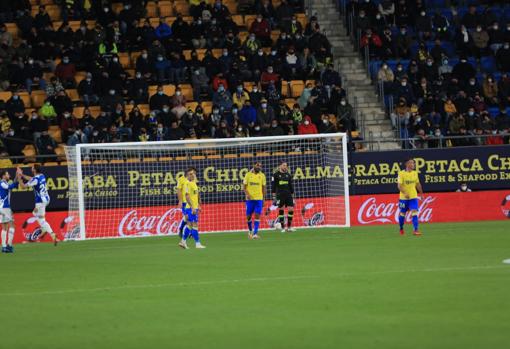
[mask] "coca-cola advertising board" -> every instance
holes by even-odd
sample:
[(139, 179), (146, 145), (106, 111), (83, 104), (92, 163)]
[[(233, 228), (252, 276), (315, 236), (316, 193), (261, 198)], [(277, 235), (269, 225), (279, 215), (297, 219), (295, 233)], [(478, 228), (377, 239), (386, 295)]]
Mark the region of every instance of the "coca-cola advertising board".
[[(420, 203), (419, 219), (422, 223), (461, 222), (491, 220), (508, 220), (510, 226), (510, 190), (463, 193), (428, 193)], [(175, 207), (160, 206), (143, 208), (96, 210), (97, 217), (112, 217), (106, 225), (100, 223), (91, 223), (96, 230), (88, 233), (87, 238), (113, 237), (160, 236), (175, 235), (181, 218), (180, 210)], [(383, 195), (372, 195), (350, 196), (351, 224), (355, 226), (366, 225), (397, 224), (398, 216), (398, 194), (387, 194)], [(339, 203), (342, 197), (325, 199), (299, 199), (296, 204), (295, 225), (305, 227), (318, 227), (331, 224), (341, 224), (343, 220), (340, 211), (342, 207)], [(224, 229), (223, 223), (214, 219), (214, 211), (219, 209), (231, 212), (232, 229), (237, 230), (245, 230), (244, 206), (242, 202), (234, 203), (205, 205), (199, 223), (200, 231), (212, 231)], [(78, 237), (77, 217), (64, 212), (51, 212), (47, 214), (47, 219), (57, 233), (60, 239), (72, 239)], [(34, 217), (28, 213), (15, 214), (16, 230), (15, 243), (39, 241), (40, 231)], [(263, 229), (272, 227), (278, 211), (267, 201), (261, 221)], [(410, 215), (406, 218), (410, 222)]]

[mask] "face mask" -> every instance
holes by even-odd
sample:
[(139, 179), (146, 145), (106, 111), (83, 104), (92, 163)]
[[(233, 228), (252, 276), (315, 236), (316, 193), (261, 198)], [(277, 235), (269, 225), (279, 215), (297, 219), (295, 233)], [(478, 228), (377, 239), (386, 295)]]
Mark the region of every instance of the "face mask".
[(109, 12), (109, 8), (104, 8), (104, 12), (107, 13)]
[(437, 137), (438, 137), (442, 134), (440, 132), (436, 132), (435, 135)]
[(271, 51), (271, 55), (274, 56), (277, 54), (277, 51)]
[(476, 30), (477, 32), (481, 32), (483, 30), (481, 28), (477, 28)]
[(276, 124), (272, 124), (272, 128), (276, 128), (278, 125)]
[(261, 106), (264, 110), (265, 109), (267, 108), (267, 103), (262, 103)]
[(493, 130), (492, 133), (493, 135), (497, 134), (497, 130)]
[(21, 119), (23, 118), (23, 115), (18, 115), (18, 118)]
[(510, 47), (509, 45), (504, 45), (505, 50), (506, 49), (509, 49)]
[(418, 122), (422, 121), (421, 120), (421, 117), (417, 117), (416, 120)]
[(113, 58), (113, 62), (117, 63), (118, 62), (118, 58)]
[(218, 87), (218, 92), (224, 92), (225, 90), (223, 86), (219, 86), (221, 87)]
[(113, 90), (109, 91), (109, 93), (110, 95), (114, 95), (116, 93), (114, 92), (116, 91)]
[(65, 118), (69, 118), (70, 116), (70, 114), (69, 113), (65, 113), (64, 116)]
[(461, 190), (464, 191), (468, 190), (467, 189), (467, 186), (463, 186), (465, 185), (461, 186)]
[(233, 110), (232, 108), (232, 113), (236, 114), (238, 111), (238, 109), (234, 108)]
[(93, 133), (93, 136), (97, 136), (98, 134), (97, 130), (96, 132), (95, 130)]
[(325, 125), (329, 124), (329, 120), (324, 119), (323, 122)]
[(8, 134), (10, 136), (14, 136), (14, 131), (9, 131)]
[(158, 57), (157, 60), (159, 61), (163, 61), (163, 57)]
[(253, 88), (253, 92), (256, 92), (254, 93), (258, 92), (258, 88)]
[(13, 100), (18, 100), (19, 98), (19, 96), (15, 95), (12, 96)]
[(427, 62), (427, 66), (432, 66), (432, 62)]
[(157, 91), (158, 95), (161, 95), (159, 96), (163, 95), (163, 91), (158, 91), (158, 93)]
[(181, 91), (177, 91), (175, 92), (176, 96), (179, 96), (183, 93)]
[(402, 71), (402, 67), (398, 67), (397, 70), (398, 71)]
[(250, 40), (253, 41), (255, 40), (255, 36), (250, 36)]
[(69, 61), (68, 59), (64, 59), (63, 62), (64, 63), (66, 64), (70, 62)]
[(242, 132), (243, 128), (242, 130), (242, 127), (238, 127), (237, 131), (238, 129), (238, 132)]
[(340, 101), (341, 105), (345, 106), (346, 105), (346, 101), (341, 101), (341, 103)]
[(254, 131), (259, 131), (260, 129), (259, 125), (258, 127), (257, 125), (254, 129), (256, 130)]
[(268, 73), (271, 74), (273, 73), (273, 70), (272, 69), (268, 69)]
[(218, 113), (219, 115), (219, 110), (213, 110), (213, 114), (217, 115)]
[(228, 56), (228, 52), (223, 52), (223, 56), (225, 57)]
[(141, 78), (141, 74), (137, 74), (134, 76), (138, 79), (140, 79)]
[(158, 127), (157, 131), (161, 133), (162, 131), (163, 133), (163, 128)]
[(148, 55), (146, 54), (142, 54), (142, 58), (145, 59), (147, 59)]
[(29, 60), (28, 62), (31, 66), (34, 62), (33, 60)]
[(309, 125), (309, 121), (304, 121), (304, 125)]
[(402, 85), (404, 87), (408, 84), (406, 82), (402, 82), (401, 86)]
[(34, 120), (38, 118), (38, 115), (32, 115), (32, 119), (34, 119)]
[(259, 51), (258, 54), (259, 56), (263, 56), (263, 52), (261, 51)]
[(169, 108), (163, 108), (163, 112), (167, 113), (169, 110)]

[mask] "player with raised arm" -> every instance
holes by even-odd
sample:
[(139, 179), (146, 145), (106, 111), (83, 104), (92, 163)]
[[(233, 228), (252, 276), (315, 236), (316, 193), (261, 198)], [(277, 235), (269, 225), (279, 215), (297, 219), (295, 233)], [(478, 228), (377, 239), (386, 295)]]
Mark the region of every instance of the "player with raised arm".
[(190, 170), (195, 172), (195, 179), (196, 177), (196, 169), (192, 167), (188, 168), (183, 176), (179, 177), (177, 184), (177, 189), (178, 207), (180, 207), (182, 211), (182, 219), (179, 226), (179, 237), (182, 238), (184, 229), (186, 229), (187, 225), (187, 217), (185, 211), (186, 207), (185, 196), (186, 194), (185, 189), (185, 185), (188, 180), (187, 178), (187, 174)]
[(416, 236), (420, 236), (421, 234), (418, 229), (419, 222), (418, 221), (418, 201), (423, 193), (422, 187), (416, 170), (415, 169), (416, 165), (414, 159), (408, 159), (405, 163), (405, 170), (399, 172), (398, 179), (398, 187), (400, 194), (399, 206), (400, 212), (399, 217), (400, 235), (405, 235), (404, 229), (405, 217), (407, 211), (411, 210), (413, 228), (414, 228), (413, 234)]
[[(250, 239), (258, 239), (259, 237), (258, 232), (260, 224), (260, 216), (262, 212), (264, 199), (266, 188), (266, 178), (262, 170), (262, 164), (258, 161), (251, 170), (244, 176), (243, 184), (246, 197), (246, 213)], [(252, 215), (255, 219), (254, 224), (252, 224)]]
[(184, 249), (188, 249), (186, 241), (190, 234), (192, 235), (196, 243), (196, 248), (201, 249), (207, 248), (200, 242), (198, 227), (198, 217), (200, 209), (200, 196), (196, 178), (195, 170), (190, 168), (187, 172), (187, 181), (184, 186), (185, 211), (187, 218), (187, 229), (184, 230), (182, 238), (178, 245)]
[[(40, 236), (41, 240), (47, 233), (51, 236), (55, 247), (58, 242), (56, 235), (45, 218), (46, 212), (46, 207), (49, 205), (50, 199), (46, 186), (46, 177), (41, 171), (41, 167), (38, 163), (31, 166), (33, 177), (24, 175), (22, 169), (18, 167), (17, 172), (20, 179), (19, 184), (21, 188), (26, 187), (32, 187), (35, 195), (35, 207), (32, 214), (36, 217), (37, 221), (40, 226), (42, 233)], [(25, 184), (23, 180), (27, 181)]]
[(10, 202), (11, 191), (18, 187), (18, 178), (16, 177), (14, 182), (9, 183), (10, 175), (8, 171), (5, 170), (0, 173), (1, 177), (0, 184), (0, 222), (2, 226), (1, 237), (2, 249), (2, 253), (14, 253), (13, 245), (13, 241), (15, 230), (13, 217), (13, 213), (11, 209)]
[[(281, 225), (281, 232), (290, 231), (295, 231), (292, 227), (294, 204), (293, 193), (294, 195), (293, 179), (288, 169), (287, 162), (283, 161), (276, 172), (275, 171), (272, 177), (272, 189), (273, 205), (278, 206), (279, 212), (278, 220)], [(287, 231), (285, 228), (285, 208), (287, 208)]]

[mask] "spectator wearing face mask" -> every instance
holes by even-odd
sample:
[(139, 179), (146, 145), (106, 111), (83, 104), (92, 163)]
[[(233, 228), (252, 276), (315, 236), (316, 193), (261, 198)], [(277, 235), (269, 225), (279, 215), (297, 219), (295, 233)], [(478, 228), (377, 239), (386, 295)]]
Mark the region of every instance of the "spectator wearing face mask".
[(471, 34), (473, 39), (473, 45), (475, 56), (479, 58), (484, 55), (488, 52), (489, 43), (490, 39), (489, 35), (486, 30), (483, 29), (481, 25), (477, 25), (475, 31)]
[(142, 104), (147, 103), (148, 99), (148, 93), (149, 85), (140, 72), (135, 72), (135, 78), (129, 81), (128, 88), (128, 96), (133, 100), (134, 104)]
[(186, 111), (186, 98), (182, 93), (180, 87), (177, 87), (175, 93), (171, 98), (170, 102), (171, 112), (178, 118), (180, 118)]
[(137, 72), (140, 72), (145, 79), (150, 79), (152, 78), (153, 70), (153, 65), (151, 64), (147, 50), (142, 50), (142, 51), (139, 57), (137, 58), (135, 67)]
[(71, 134), (66, 143), (69, 146), (76, 146), (77, 144), (81, 144), (88, 143), (88, 139), (84, 132), (80, 129), (78, 128)]
[(171, 100), (169, 96), (164, 93), (162, 85), (158, 85), (156, 94), (155, 94), (149, 98), (149, 104), (150, 110), (155, 111), (161, 111), (164, 105), (170, 106), (171, 104)]
[(279, 74), (275, 73), (272, 66), (268, 66), (266, 71), (261, 74), (260, 83), (262, 87), (263, 91), (264, 89), (265, 91), (271, 82), (277, 87), (275, 88), (279, 88), (280, 84), (280, 78)]
[(263, 47), (263, 45), (259, 39), (257, 39), (256, 35), (252, 32), (246, 39), (242, 46), (242, 47), (245, 51), (250, 57), (255, 54), (259, 49)]
[(63, 143), (67, 143), (68, 140), (71, 135), (79, 128), (80, 124), (78, 119), (73, 115), (69, 112), (65, 111), (59, 125), (62, 132), (62, 139)]
[(180, 127), (179, 126), (177, 121), (173, 121), (169, 130), (168, 131), (168, 139), (171, 140), (181, 140), (185, 139), (186, 135), (185, 131)]
[(236, 87), (236, 91), (233, 95), (233, 104), (240, 106), (240, 105), (244, 105), (245, 101), (250, 99), (248, 92), (244, 90), (244, 89), (243, 85), (239, 85)]
[(334, 133), (337, 131), (335, 125), (331, 122), (330, 117), (329, 115), (325, 114), (323, 115), (322, 116), (322, 121), (318, 126), (318, 133), (324, 134), (325, 133)]
[(265, 133), (266, 136), (281, 136), (286, 134), (283, 129), (279, 124), (278, 120), (274, 119), (275, 120), (272, 120), (270, 128), (267, 129)]
[(271, 124), (274, 119), (275, 121), (275, 115), (273, 107), (271, 107), (266, 99), (262, 99), (260, 107), (257, 110), (257, 123), (261, 128), (263, 132), (264, 132), (271, 127)]
[(30, 94), (32, 90), (32, 85), (38, 85), (39, 89), (46, 90), (46, 82), (43, 78), (43, 73), (42, 68), (39, 63), (34, 61), (33, 57), (29, 57), (25, 65), (23, 70), (24, 74), (25, 84), (27, 91)]
[(192, 77), (192, 81), (193, 93), (194, 100), (199, 102), (202, 101), (202, 97), (205, 96), (207, 99), (211, 97), (211, 89), (209, 85), (209, 79), (202, 68), (198, 67), (195, 67)]
[(305, 116), (303, 120), (298, 126), (298, 134), (300, 135), (313, 134), (317, 134), (318, 132), (316, 125), (311, 122), (311, 118), (309, 116)]
[[(263, 18), (262, 14), (258, 14), (255, 21), (253, 21), (250, 27), (249, 32), (254, 34), (255, 38), (261, 42), (263, 46), (270, 46), (271, 42), (271, 31), (269, 23), (266, 19)], [(251, 34), (250, 37), (251, 39)]]
[(74, 88), (76, 84), (75, 78), (76, 72), (76, 68), (74, 63), (70, 62), (70, 58), (68, 56), (64, 56), (61, 61), (56, 67), (55, 72), (55, 76), (59, 78), (65, 88)]
[(498, 86), (496, 82), (494, 80), (493, 76), (490, 75), (485, 78), (483, 85), (483, 94), (485, 98), (486, 101), (491, 105), (497, 105), (498, 103)]
[(465, 183), (461, 183), (460, 187), (455, 191), (457, 192), (472, 192), (472, 190), (468, 187), (467, 183), (463, 182)]
[(89, 71), (86, 75), (86, 78), (79, 82), (77, 90), (79, 95), (84, 102), (85, 106), (89, 106), (91, 104), (96, 104), (99, 100), (98, 93), (98, 89), (91, 73)]
[(6, 109), (8, 115), (12, 118), (16, 112), (19, 112), (24, 113), (25, 111), (25, 105), (23, 101), (20, 97), (18, 92), (14, 91), (11, 96), (7, 101), (5, 105), (5, 109)]
[(167, 83), (172, 80), (171, 79), (171, 63), (164, 55), (160, 54), (156, 57), (156, 61), (154, 65), (156, 76), (158, 83)]
[[(41, 136), (37, 139), (36, 143), (36, 147), (38, 155), (56, 155), (55, 150), (57, 146), (57, 145), (54, 139), (49, 135), (47, 130), (46, 130), (41, 133)], [(53, 157), (43, 157), (38, 161), (53, 161), (57, 158)]]

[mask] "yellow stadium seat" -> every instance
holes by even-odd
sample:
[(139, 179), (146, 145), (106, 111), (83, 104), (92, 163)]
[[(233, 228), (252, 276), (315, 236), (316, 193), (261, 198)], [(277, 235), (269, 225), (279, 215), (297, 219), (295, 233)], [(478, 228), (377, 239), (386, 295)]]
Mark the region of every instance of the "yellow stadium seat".
[(140, 161), (140, 159), (138, 158), (128, 158), (127, 160), (126, 158), (126, 163), (139, 163)]
[(57, 166), (60, 164), (57, 162), (44, 162), (44, 166), (48, 167), (51, 166)]
[(31, 103), (33, 107), (38, 108), (40, 108), (44, 103), (46, 99), (46, 94), (44, 90), (33, 90), (31, 96), (32, 103)]
[(152, 95), (156, 94), (157, 90), (157, 85), (150, 85), (148, 89), (148, 93), (149, 97), (154, 96)]
[(171, 1), (159, 1), (159, 13), (160, 17), (169, 17), (173, 15), (173, 7)]
[(48, 130), (49, 135), (58, 143), (61, 143), (62, 141), (62, 137), (61, 130), (59, 126), (50, 126)]
[(174, 2), (175, 10), (175, 15), (180, 14), (184, 16), (187, 15), (185, 16), (189, 15), (189, 4), (187, 1), (177, 0)]
[(75, 102), (76, 101), (80, 101), (80, 97), (78, 93), (77, 89), (67, 89), (66, 92), (68, 96), (71, 100), (71, 101)]
[(246, 26), (247, 30), (250, 30), (251, 25), (256, 19), (257, 15), (245, 15), (244, 18), (244, 22)]
[(149, 17), (157, 17), (158, 15), (158, 7), (156, 3), (157, 2), (151, 1), (147, 3), (146, 8), (147, 13), (146, 16)]
[(101, 111), (101, 107), (99, 106), (91, 106), (88, 108), (91, 114), (94, 118), (98, 117)]
[(295, 98), (296, 98), (300, 97), (303, 91), (305, 86), (302, 80), (294, 80), (290, 82), (291, 96)]
[(136, 62), (138, 58), (141, 54), (141, 51), (136, 51), (131, 53), (130, 59), (132, 63), (133, 67), (136, 67)]
[(198, 106), (198, 102), (190, 101), (192, 102), (187, 102), (186, 105), (186, 109), (192, 109), (190, 110), (195, 111), (197, 106)]
[(241, 15), (232, 15), (232, 20), (235, 22), (237, 26), (242, 27), (245, 25), (244, 21), (244, 17)]
[(81, 106), (78, 106), (73, 108), (73, 114), (76, 118), (81, 119), (83, 116), (85, 107)]
[(281, 32), (278, 30), (272, 30), (271, 33), (271, 38), (272, 42), (276, 42), (277, 41), (279, 37)]
[(193, 160), (204, 160), (206, 157), (202, 155), (195, 155), (190, 158)]
[(121, 3), (114, 3), (116, 2), (112, 3), (112, 9), (114, 13), (119, 14), (120, 12), (123, 8), (123, 4)]
[(83, 80), (86, 78), (86, 74), (88, 74), (84, 71), (78, 71), (75, 76), (76, 83), (78, 84)]
[(241, 153), (240, 156), (242, 158), (247, 158), (255, 156), (251, 153)]
[(0, 94), (0, 100), (3, 100), (5, 102), (9, 99), (11, 98), (12, 94), (10, 91), (1, 91)]
[(168, 85), (163, 85), (163, 90), (164, 94), (168, 95), (169, 96), (173, 96), (175, 93), (175, 85), (171, 84), (166, 84)]
[(289, 81), (283, 80), (281, 82), (281, 94), (282, 98), (290, 95), (289, 90)]
[(33, 145), (30, 144), (25, 146), (22, 152), (23, 152), (26, 161), (35, 161), (36, 150), (35, 149), (34, 145)]
[(204, 114), (208, 115), (208, 114), (212, 113), (212, 109), (213, 105), (212, 101), (203, 101), (201, 104)]
[(31, 99), (29, 94), (27, 93), (29, 92), (19, 92), (19, 95), (22, 100), (23, 100), (25, 107), (31, 107)]
[(130, 57), (128, 53), (124, 53), (120, 52), (118, 53), (119, 59), (119, 61), (124, 69), (130, 68), (131, 66), (131, 62)]
[(292, 109), (294, 105), (295, 104), (297, 103), (295, 99), (291, 98), (286, 98), (285, 100), (285, 104), (290, 108), (288, 109)]
[(220, 58), (222, 55), (223, 49), (212, 49), (212, 53), (215, 58)]
[(123, 164), (124, 162), (124, 160), (120, 159), (114, 159), (110, 160), (110, 163), (113, 164)]
[(295, 15), (298, 22), (300, 22), (303, 28), (303, 30), (306, 26), (307, 22), (306, 14), (304, 13), (298, 13)]
[(174, 159), (171, 157), (166, 156), (164, 157), (160, 157), (159, 160), (160, 162), (171, 161)]
[(193, 90), (191, 85), (189, 84), (183, 84), (178, 86), (181, 88), (182, 94), (182, 95), (186, 97), (186, 100), (191, 101), (193, 100)]
[(19, 31), (17, 25), (14, 23), (5, 23), (7, 31), (8, 32), (12, 35), (13, 39), (13, 40), (17, 40), (18, 38)]
[(183, 50), (183, 55), (185, 59), (186, 60), (190, 60), (191, 58), (191, 54), (192, 50)]
[(150, 110), (149, 105), (147, 104), (141, 104), (139, 105), (138, 105), (140, 112), (142, 115), (146, 115), (149, 114)]
[(237, 154), (225, 154), (224, 153), (223, 158), (229, 159), (230, 158), (237, 158)]

